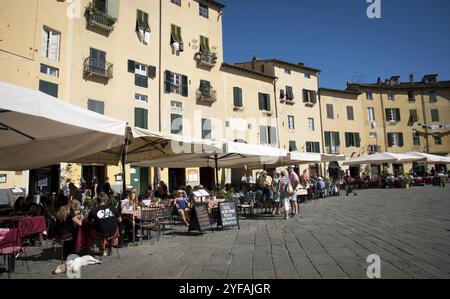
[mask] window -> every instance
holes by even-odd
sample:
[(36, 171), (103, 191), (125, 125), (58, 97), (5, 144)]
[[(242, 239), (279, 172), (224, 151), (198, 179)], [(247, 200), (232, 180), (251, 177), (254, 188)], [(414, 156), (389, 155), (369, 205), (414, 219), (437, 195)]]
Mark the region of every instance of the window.
[(358, 133), (345, 133), (346, 146), (347, 148), (351, 147), (355, 147), (359, 148), (360, 146), (360, 134)]
[(40, 80), (39, 83), (39, 89), (40, 91), (56, 98), (58, 97), (58, 86), (57, 84), (42, 80)]
[(294, 100), (294, 96), (293, 89), (291, 86), (286, 86), (286, 98), (289, 102), (290, 101)]
[(7, 182), (7, 175), (5, 174), (0, 174), (0, 184), (6, 184)]
[(434, 135), (434, 139), (435, 145), (442, 145), (442, 137), (439, 135)]
[(373, 138), (376, 139), (377, 137), (377, 133), (375, 132), (369, 132), (369, 138)]
[(135, 63), (135, 85), (138, 86), (146, 88), (148, 87), (147, 67), (146, 65)]
[(168, 93), (172, 93), (179, 94), (185, 97), (189, 96), (188, 95), (188, 77), (186, 76), (170, 72), (171, 71), (166, 71), (165, 74), (165, 92)]
[(303, 89), (303, 102), (305, 103), (309, 103), (313, 104), (317, 103), (317, 95), (315, 91)]
[(209, 38), (204, 36), (200, 36), (200, 51), (203, 53), (211, 53), (210, 47), (210, 43)]
[(171, 2), (179, 6), (181, 6), (181, 0), (171, 0)]
[(408, 91), (408, 101), (411, 102), (415, 102), (415, 96), (413, 91)]
[(178, 42), (179, 44), (183, 44), (183, 41), (181, 31), (181, 27), (180, 27), (176, 25), (172, 24), (171, 27), (171, 44)]
[(311, 77), (312, 76), (308, 73), (305, 73), (304, 76), (306, 79), (310, 79)]
[(40, 71), (42, 73), (51, 76), (55, 77), (59, 77), (59, 70), (60, 69), (56, 68), (43, 64), (41, 64)]
[(306, 142), (306, 152), (311, 153), (320, 153), (320, 142)]
[(308, 118), (308, 129), (311, 131), (315, 131), (315, 123), (314, 118)]
[(295, 128), (295, 117), (293, 116), (288, 116), (288, 128), (292, 130), (296, 129)]
[(61, 37), (60, 33), (59, 33), (45, 27), (43, 28), (42, 37), (42, 56), (50, 60), (57, 61), (59, 61), (60, 49), (60, 41)]
[(296, 141), (289, 141), (289, 150), (290, 152), (297, 151), (298, 149), (296, 143)]
[(355, 120), (354, 119), (354, 110), (352, 106), (347, 106), (347, 119), (351, 121)]
[(264, 73), (265, 73), (265, 65), (263, 64), (261, 64), (260, 69), (261, 72)]
[(366, 91), (366, 99), (369, 100), (373, 100), (373, 95), (372, 91), (368, 91), (370, 90)]
[(171, 107), (173, 111), (182, 111), (183, 109), (183, 103), (178, 101), (171, 101)]
[(387, 93), (387, 97), (389, 101), (395, 101), (395, 96), (393, 91), (388, 91)]
[(332, 104), (327, 104), (326, 106), (327, 114), (327, 118), (330, 119), (334, 119), (334, 109)]
[(135, 108), (135, 127), (138, 127), (144, 129), (148, 129), (148, 111), (147, 109), (139, 108)]
[(368, 120), (371, 121), (375, 121), (375, 109), (373, 107), (369, 107), (367, 108), (368, 114)]
[(420, 146), (420, 136), (419, 132), (415, 131), (414, 133), (413, 131), (413, 145), (416, 146)]
[(430, 102), (434, 103), (437, 102), (437, 95), (435, 91), (431, 91), (429, 92)]
[(260, 144), (263, 145), (269, 145), (276, 146), (277, 144), (277, 129), (274, 127), (264, 126), (260, 126)]
[(136, 28), (138, 31), (141, 30), (148, 32), (150, 31), (149, 21), (149, 17), (148, 13), (145, 12), (140, 10), (137, 10)]
[(284, 73), (288, 75), (291, 75), (291, 70), (287, 69), (284, 69)]
[(135, 100), (137, 101), (144, 102), (148, 102), (148, 97), (147, 95), (143, 95), (138, 93), (135, 93)]
[(200, 3), (199, 6), (199, 15), (206, 18), (209, 18), (209, 10), (208, 6), (205, 5)]
[(437, 122), (441, 121), (439, 119), (439, 110), (437, 109), (431, 109), (431, 114), (432, 122)]
[(104, 114), (104, 102), (90, 99), (88, 99), (88, 110), (101, 114)]
[(400, 110), (401, 109), (386, 109), (386, 120), (389, 122), (399, 122), (401, 121)]
[(418, 118), (417, 110), (413, 109), (411, 109), (410, 112), (410, 122), (413, 123), (418, 122), (419, 119)]
[(388, 138), (388, 146), (391, 147), (402, 147), (404, 146), (403, 133), (389, 133), (387, 134)]
[(259, 93), (258, 95), (259, 101), (259, 110), (264, 111), (271, 112), (270, 94)]
[(213, 139), (212, 138), (212, 123), (210, 119), (202, 119), (202, 139), (209, 140)]
[(243, 107), (242, 93), (242, 89), (238, 87), (234, 87), (233, 89), (234, 107)]
[(182, 115), (175, 114), (171, 114), (171, 132), (172, 134), (181, 135), (183, 134), (183, 124)]
[(340, 146), (340, 137), (339, 132), (324, 132), (325, 142), (325, 146), (330, 148), (331, 149), (335, 148)]

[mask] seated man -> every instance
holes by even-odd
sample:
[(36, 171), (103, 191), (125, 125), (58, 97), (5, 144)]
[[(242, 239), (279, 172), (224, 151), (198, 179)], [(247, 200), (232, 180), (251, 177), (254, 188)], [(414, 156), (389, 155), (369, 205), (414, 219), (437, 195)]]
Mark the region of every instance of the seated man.
[[(97, 238), (101, 241), (101, 249), (104, 255), (106, 255), (106, 245), (108, 241), (115, 241), (119, 236), (119, 231), (118, 224), (121, 220), (120, 216), (116, 208), (106, 202), (108, 202), (108, 196), (103, 192), (97, 197), (98, 207), (94, 209), (89, 213), (88, 220), (93, 221), (95, 226)], [(117, 245), (117, 242), (112, 242), (115, 243), (110, 245)]]

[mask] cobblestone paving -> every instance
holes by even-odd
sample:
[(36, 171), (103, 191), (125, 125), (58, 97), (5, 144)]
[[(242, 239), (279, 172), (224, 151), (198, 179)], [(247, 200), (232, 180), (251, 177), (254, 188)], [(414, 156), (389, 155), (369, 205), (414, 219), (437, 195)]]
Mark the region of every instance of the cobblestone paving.
[[(206, 234), (202, 236), (189, 236), (181, 234), (183, 228), (177, 228), (180, 234), (174, 237), (164, 235), (158, 245), (148, 240), (143, 246), (120, 249), (121, 259), (115, 255), (103, 259), (103, 265), (83, 267), (82, 278), (179, 278), (202, 279), (206, 278), (233, 279), (290, 279), (329, 278), (333, 279), (366, 278), (367, 257), (374, 253), (381, 257), (381, 278), (450, 278), (450, 188), (419, 187), (408, 190), (360, 190), (356, 196), (323, 199), (301, 206), (301, 216), (287, 221), (270, 217), (241, 221), (241, 230), (233, 229)], [(30, 274), (19, 260), (13, 278), (65, 278), (65, 275), (52, 275), (52, 270), (57, 266), (59, 252), (54, 252), (50, 245), (28, 250)], [(7, 273), (1, 270), (0, 278), (7, 278)]]

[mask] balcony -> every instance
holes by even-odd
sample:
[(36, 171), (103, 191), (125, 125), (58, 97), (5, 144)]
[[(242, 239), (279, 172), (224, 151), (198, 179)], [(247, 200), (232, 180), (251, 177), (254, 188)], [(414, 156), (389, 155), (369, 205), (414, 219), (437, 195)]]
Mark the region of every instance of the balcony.
[(381, 148), (377, 145), (369, 145), (368, 148), (368, 154), (371, 155), (375, 154), (380, 152)]
[(95, 76), (104, 79), (109, 79), (113, 78), (113, 64), (109, 63), (105, 61), (99, 60), (92, 58), (89, 57), (85, 59), (84, 64), (84, 73), (89, 76)]
[(197, 65), (201, 67), (212, 68), (216, 65), (217, 61), (217, 56), (214, 54), (212, 53), (200, 52), (195, 55), (195, 60), (197, 61)]
[(336, 155), (340, 154), (340, 150), (339, 146), (332, 146), (330, 147), (325, 147), (325, 151), (327, 155), (328, 154)]
[(88, 26), (97, 28), (105, 31), (109, 33), (109, 32), (113, 31), (114, 27), (114, 25), (117, 21), (116, 19), (96, 9), (87, 8), (86, 14), (87, 22)]

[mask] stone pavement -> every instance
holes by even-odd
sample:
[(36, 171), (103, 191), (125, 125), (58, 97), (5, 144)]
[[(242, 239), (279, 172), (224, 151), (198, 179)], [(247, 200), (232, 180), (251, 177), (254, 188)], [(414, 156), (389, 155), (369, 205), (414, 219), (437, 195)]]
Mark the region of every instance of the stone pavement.
[[(247, 279), (330, 278), (334, 279), (355, 278), (366, 278), (367, 257), (373, 253), (381, 257), (381, 278), (450, 278), (450, 188), (417, 187), (409, 190), (359, 190), (357, 196), (321, 199), (301, 206), (301, 216), (284, 221), (279, 218), (268, 217), (241, 221), (241, 230), (231, 229), (224, 231), (209, 232), (202, 236), (189, 236), (182, 234), (183, 228), (176, 228), (180, 233), (174, 238), (165, 235), (157, 245), (148, 240), (143, 246), (120, 249), (121, 259), (114, 253), (112, 257), (103, 258), (103, 265), (85, 267), (82, 271), (82, 278), (182, 278), (197, 279), (214, 278)], [(40, 248), (30, 248), (28, 252), (31, 275), (19, 260), (13, 278), (65, 278), (65, 274), (57, 276), (51, 274), (58, 263), (59, 250), (55, 253), (50, 245)], [(0, 269), (0, 278), (7, 278), (7, 273)]]

